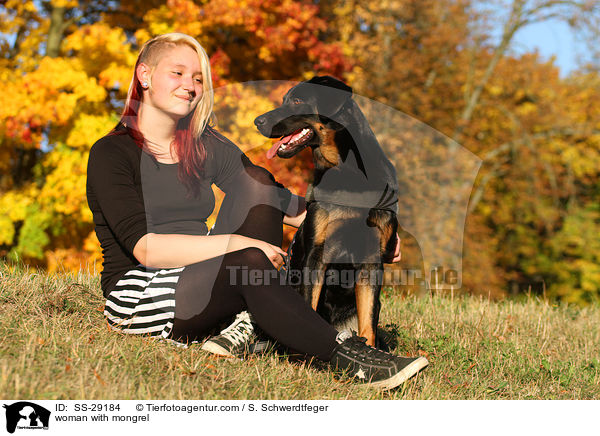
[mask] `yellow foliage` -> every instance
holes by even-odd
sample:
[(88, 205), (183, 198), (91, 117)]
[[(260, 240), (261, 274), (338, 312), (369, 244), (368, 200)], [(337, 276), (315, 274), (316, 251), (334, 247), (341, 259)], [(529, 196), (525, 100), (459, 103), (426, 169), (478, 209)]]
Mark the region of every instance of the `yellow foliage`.
[(529, 102), (525, 102), (527, 103), (522, 104), (517, 108), (516, 112), (520, 115), (525, 116), (533, 114), (538, 110), (538, 107), (534, 104)]
[(268, 62), (272, 62), (274, 59), (274, 57), (269, 47), (265, 46), (261, 46), (263, 47), (260, 47), (258, 55), (261, 60)]
[(182, 32), (197, 37), (201, 35), (203, 30), (202, 21), (201, 8), (192, 1), (188, 0), (168, 0), (166, 5), (150, 11), (145, 15), (144, 20), (147, 24), (148, 28), (150, 34), (155, 35), (171, 32)]
[[(5, 2), (0, 10), (0, 34), (7, 35), (15, 35), (20, 32), (19, 50), (9, 59), (2, 55), (2, 63), (12, 71), (13, 69), (12, 65), (18, 64), (20, 69), (24, 71), (30, 71), (34, 69), (40, 57), (39, 45), (43, 42), (48, 33), (49, 23), (49, 19), (41, 16), (37, 7), (38, 2), (30, 1), (10, 0)], [(36, 23), (32, 27), (31, 23)]]
[(0, 197), (0, 209), (3, 215), (7, 217), (12, 221), (24, 220), (26, 213), (26, 208), (32, 203), (39, 193), (38, 189), (31, 186), (30, 188), (23, 191), (9, 191)]
[(254, 125), (254, 120), (258, 114), (263, 113), (274, 108), (274, 104), (270, 99), (263, 95), (259, 95), (254, 87), (239, 83), (229, 85), (215, 90), (215, 112), (217, 116), (218, 127), (221, 132), (240, 147), (244, 152), (258, 147), (268, 148), (271, 144), (269, 140), (258, 134)]
[(69, 132), (66, 142), (66, 145), (73, 148), (88, 149), (93, 145), (96, 140), (106, 134), (116, 125), (117, 121), (116, 116), (100, 115), (91, 115), (83, 113), (75, 120), (73, 127)]
[(99, 85), (109, 88), (117, 88), (121, 90), (123, 96), (125, 96), (132, 78), (132, 67), (119, 64), (120, 63), (112, 62), (99, 74)]
[(174, 15), (174, 11), (171, 11), (165, 4), (159, 8), (149, 11), (144, 18), (144, 20), (148, 26), (148, 33), (151, 35), (157, 35), (174, 31), (174, 27), (171, 22)]
[(21, 43), (19, 52), (15, 59), (19, 63), (20, 67), (23, 71), (32, 71), (37, 68), (40, 57), (39, 47), (45, 40), (47, 36), (50, 22), (46, 19), (43, 19), (37, 28), (31, 29)]
[(7, 0), (4, 5), (4, 9), (13, 13), (14, 15), (14, 20), (12, 24), (18, 26), (22, 25), (25, 21), (24, 17), (28, 14), (35, 14), (37, 10), (36, 2), (31, 0)]
[(52, 6), (57, 7), (71, 8), (75, 8), (77, 7), (79, 2), (76, 0), (51, 0), (51, 2)]
[(503, 91), (502, 87), (498, 86), (490, 86), (488, 89), (489, 94), (493, 96), (497, 96), (501, 95)]
[(12, 245), (14, 240), (15, 233), (15, 229), (13, 223), (7, 215), (5, 215), (2, 209), (0, 216), (0, 244)]
[(87, 206), (84, 201), (86, 197), (86, 186), (88, 150), (73, 150), (66, 147), (57, 147), (46, 155), (43, 166), (47, 168), (52, 168), (51, 172), (46, 176), (46, 181), (39, 194), (39, 203), (47, 210), (52, 210), (58, 213), (66, 215), (76, 220), (83, 219), (83, 211)]
[(8, 191), (0, 197), (0, 244), (5, 244), (10, 245), (14, 243), (15, 232), (14, 223), (24, 221), (27, 215), (27, 210), (29, 206), (35, 203), (39, 193), (39, 189), (32, 184), (20, 191)]
[(141, 28), (136, 31), (134, 35), (137, 43), (137, 45), (141, 47), (144, 43), (151, 39), (152, 37), (151, 33), (146, 29), (145, 28)]
[[(83, 102), (103, 102), (106, 98), (106, 90), (98, 84), (94, 77), (89, 77), (81, 68), (81, 62), (77, 59), (51, 58), (46, 57), (41, 60), (37, 69), (7, 83), (0, 84), (0, 119), (13, 119), (18, 126), (12, 136), (23, 134), (18, 129), (33, 127), (32, 123), (36, 126), (43, 126), (49, 123), (61, 125), (66, 124), (78, 110), (78, 106)], [(41, 137), (33, 131), (34, 135), (32, 142), (39, 144)]]
[(65, 53), (72, 51), (76, 54), (82, 70), (89, 76), (97, 78), (100, 86), (108, 88), (118, 87), (126, 93), (131, 77), (131, 72), (135, 62), (137, 54), (128, 42), (125, 34), (122, 29), (112, 28), (104, 23), (95, 23), (97, 24), (82, 26), (67, 37), (62, 47)]
[(97, 253), (101, 254), (101, 248), (99, 240), (97, 238), (95, 231), (91, 231), (84, 241), (83, 247), (85, 251), (86, 251), (93, 254), (93, 253)]
[[(0, 9), (0, 48), (6, 56), (0, 56), (0, 174), (19, 174), (15, 180), (3, 175), (0, 182), (0, 242), (21, 256), (46, 260), (50, 272), (93, 264), (99, 271), (102, 255), (85, 198), (86, 168), (89, 147), (113, 126), (129, 85), (138, 47), (156, 34), (178, 31), (195, 36), (209, 52), (217, 86), (230, 82), (273, 77), (307, 79), (315, 72), (344, 76), (357, 93), (382, 100), (449, 135), (453, 132), (467, 98), (483, 75), (493, 53), (474, 44), (472, 1), (403, 0), (316, 2), (308, 0), (160, 0), (105, 3), (109, 9), (118, 4), (120, 13), (102, 17), (90, 12), (99, 2), (68, 0), (3, 0)], [(486, 223), (464, 244), (474, 255), (471, 263), (478, 269), (489, 264), (490, 275), (494, 275), (491, 265), (502, 264), (519, 273), (533, 275), (540, 271), (539, 250), (545, 238), (561, 226), (566, 212), (553, 205), (572, 201), (595, 202), (600, 154), (600, 138), (589, 133), (600, 126), (600, 107), (597, 103), (600, 80), (595, 72), (561, 79), (557, 68), (533, 55), (505, 56), (500, 60), (471, 119), (464, 127), (465, 145), (485, 154), (502, 144), (517, 144), (489, 162), (492, 173), (474, 217)], [(273, 108), (272, 96), (259, 95), (250, 87), (238, 85), (216, 90), (218, 128), (245, 151), (268, 149), (272, 142), (258, 134), (253, 124), (254, 116)], [(569, 268), (553, 267), (547, 270), (564, 272), (558, 293), (577, 301), (581, 292), (594, 293), (600, 280), (597, 258), (587, 259), (577, 251), (567, 259)], [(49, 11), (54, 7), (75, 8), (63, 17), (66, 26), (58, 58), (43, 57), (50, 24)], [(305, 168), (288, 162), (284, 184), (298, 187), (307, 182)], [(561, 252), (574, 243), (588, 251), (597, 231), (581, 237), (579, 222), (571, 240), (559, 246)], [(270, 161), (278, 180), (284, 173), (284, 162)], [(572, 272), (582, 275), (578, 289), (572, 290)], [(44, 152), (34, 156), (27, 148), (43, 148)], [(585, 216), (580, 223), (597, 222), (597, 218)], [(397, 132), (408, 142), (411, 132)], [(412, 156), (403, 156), (404, 164), (410, 164)], [(590, 126), (590, 130), (582, 133), (578, 126)], [(223, 196), (217, 193), (217, 210)]]

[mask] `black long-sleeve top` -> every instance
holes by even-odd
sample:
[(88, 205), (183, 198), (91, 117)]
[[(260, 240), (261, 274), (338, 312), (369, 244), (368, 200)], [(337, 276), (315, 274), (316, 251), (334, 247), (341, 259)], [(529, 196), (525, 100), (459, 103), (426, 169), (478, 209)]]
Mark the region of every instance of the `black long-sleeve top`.
[(215, 184), (226, 193), (235, 187), (236, 176), (244, 170), (243, 160), (249, 161), (238, 147), (220, 135), (206, 134), (202, 136), (202, 142), (207, 152), (202, 180), (199, 186), (199, 195), (195, 198), (190, 197), (187, 190), (177, 177), (178, 164), (168, 164), (160, 163), (139, 148), (123, 125), (118, 125), (116, 134), (110, 134), (97, 141), (90, 150), (87, 172), (87, 184), (86, 189), (88, 204), (93, 214), (95, 230), (103, 251), (103, 269), (101, 277), (101, 285), (105, 298), (124, 273), (140, 264), (133, 255), (133, 249), (141, 237), (148, 233), (206, 235), (208, 231), (206, 221), (214, 209), (215, 200), (211, 185)]

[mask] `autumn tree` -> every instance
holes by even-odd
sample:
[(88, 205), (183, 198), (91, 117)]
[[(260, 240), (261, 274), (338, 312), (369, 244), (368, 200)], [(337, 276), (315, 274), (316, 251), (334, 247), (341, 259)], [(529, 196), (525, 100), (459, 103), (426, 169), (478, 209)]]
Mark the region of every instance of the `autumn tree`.
[[(530, 24), (551, 19), (564, 19), (574, 30), (595, 35), (600, 5), (592, 1), (521, 0), (474, 2), (468, 0), (428, 1), (399, 0), (374, 3), (357, 0), (321, 1), (324, 12), (333, 23), (333, 39), (342, 41), (356, 64), (350, 75), (355, 90), (363, 95), (383, 102), (433, 127), (446, 135), (448, 149), (461, 145), (477, 154), (484, 162), (471, 198), (464, 251), (466, 287), (475, 292), (501, 293), (510, 280), (518, 282), (545, 281), (548, 292), (563, 295), (581, 295), (582, 279), (587, 283), (587, 302), (592, 294), (598, 295), (598, 287), (590, 293), (590, 281), (595, 283), (592, 254), (567, 260), (573, 250), (566, 247), (565, 225), (573, 232), (571, 213), (576, 212), (578, 222), (593, 216), (597, 161), (596, 131), (599, 118), (590, 101), (598, 98), (596, 76), (592, 74), (561, 79), (557, 68), (550, 63), (543, 63), (535, 53), (515, 58), (511, 51), (515, 34)], [(446, 192), (437, 198), (451, 207), (455, 196), (448, 181)], [(581, 267), (576, 274), (561, 272), (563, 261), (568, 263), (569, 272)], [(400, 167), (409, 156), (400, 156)], [(493, 29), (499, 29), (501, 33), (493, 38)], [(423, 200), (404, 198), (406, 203)]]
[(0, 253), (53, 269), (76, 268), (86, 260), (101, 258), (84, 192), (87, 155), (90, 146), (116, 124), (139, 46), (156, 34), (180, 30), (197, 38), (209, 52), (216, 91), (218, 127), (295, 192), (303, 193), (309, 173), (309, 158), (265, 161), (263, 151), (271, 143), (254, 131), (253, 117), (273, 107), (290, 83), (261, 88), (246, 81), (301, 80), (316, 74), (331, 74), (347, 81), (358, 94), (383, 103), (405, 117), (398, 123), (388, 110), (357, 97), (400, 172), (400, 183), (412, 195), (401, 199), (405, 219), (412, 219), (422, 233), (440, 235), (437, 249), (451, 252), (454, 235), (426, 212), (429, 205), (450, 209), (466, 192), (455, 176), (468, 162), (457, 157), (464, 148), (484, 161), (470, 197), (464, 248), (464, 288), (477, 292), (502, 294), (510, 284), (544, 282), (547, 293), (573, 302), (597, 301), (600, 287), (598, 264), (598, 186), (600, 110), (597, 105), (600, 89), (596, 66), (591, 64), (563, 79), (553, 61), (541, 61), (536, 52), (518, 56), (511, 51), (516, 33), (532, 23), (559, 18), (586, 36), (596, 50), (600, 7), (596, 1), (514, 0), (387, 0), (375, 3), (362, 0), (233, 1), (227, 0), (125, 0), (110, 2), (88, 0), (3, 1), (0, 9)]
[[(208, 51), (213, 69), (215, 86), (220, 87), (252, 79), (301, 79), (315, 71), (343, 75), (350, 65), (342, 54), (339, 44), (321, 42), (320, 35), (327, 26), (318, 15), (318, 6), (309, 1), (248, 1), (244, 2), (214, 1), (195, 2), (184, 0), (155, 1), (125, 0), (115, 2), (62, 0), (26, 1), (7, 0), (0, 7), (0, 42), (2, 49), (0, 68), (0, 165), (2, 169), (0, 180), (0, 249), (4, 255), (47, 267), (51, 270), (78, 268), (88, 260), (100, 260), (100, 254), (85, 196), (86, 165), (89, 147), (115, 125), (125, 97), (137, 51), (144, 42), (156, 34), (175, 31), (184, 32), (196, 37)], [(243, 100), (229, 88), (219, 103), (222, 115), (220, 128), (244, 149), (268, 146), (266, 139), (250, 141), (246, 125), (262, 110), (271, 109), (273, 101), (253, 93), (251, 88), (242, 89)], [(239, 128), (232, 120), (238, 120), (245, 125)]]

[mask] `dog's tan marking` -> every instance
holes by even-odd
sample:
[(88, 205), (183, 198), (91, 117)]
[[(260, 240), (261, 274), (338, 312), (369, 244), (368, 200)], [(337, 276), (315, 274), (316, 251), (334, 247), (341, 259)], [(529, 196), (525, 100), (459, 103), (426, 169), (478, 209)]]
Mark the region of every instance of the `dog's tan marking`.
[(367, 338), (367, 345), (375, 346), (375, 337), (376, 333), (373, 329), (372, 321), (373, 311), (373, 296), (371, 288), (368, 283), (360, 283), (360, 281), (356, 283), (355, 292), (357, 308), (358, 326), (358, 335)]
[(312, 126), (314, 131), (316, 132), (320, 139), (320, 148), (319, 146), (321, 164), (327, 167), (337, 166), (339, 162), (339, 155), (337, 146), (335, 142), (335, 132), (321, 123), (316, 122)]
[(334, 208), (327, 210), (319, 209), (315, 215), (315, 236), (314, 241), (315, 245), (323, 244), (327, 237), (330, 236), (344, 224), (347, 220), (359, 217), (360, 213), (351, 209), (341, 208)]
[(327, 231), (329, 222), (328, 218), (329, 214), (324, 209), (318, 209), (315, 214), (315, 234), (314, 241), (315, 245), (319, 245), (323, 244), (327, 235)]
[[(329, 220), (328, 222), (329, 215), (327, 211), (323, 209), (317, 209), (314, 213), (314, 236), (313, 240), (315, 245), (322, 245), (325, 240), (329, 226)], [(310, 305), (316, 312), (322, 289), (324, 277), (324, 274), (320, 274), (314, 278), (315, 282), (313, 284), (310, 294)], [(311, 281), (314, 279), (311, 275)]]
[(368, 220), (368, 224), (372, 226), (376, 226), (379, 231), (380, 243), (380, 252), (383, 257), (393, 256), (395, 247), (395, 244), (392, 247), (390, 240), (393, 237), (395, 242), (395, 235), (393, 235), (393, 227), (390, 223), (387, 217), (383, 215), (377, 211), (371, 211)]
[(315, 284), (313, 285), (311, 293), (311, 306), (313, 310), (317, 311), (319, 301), (321, 292), (323, 286), (324, 274), (320, 274), (317, 276), (317, 280)]

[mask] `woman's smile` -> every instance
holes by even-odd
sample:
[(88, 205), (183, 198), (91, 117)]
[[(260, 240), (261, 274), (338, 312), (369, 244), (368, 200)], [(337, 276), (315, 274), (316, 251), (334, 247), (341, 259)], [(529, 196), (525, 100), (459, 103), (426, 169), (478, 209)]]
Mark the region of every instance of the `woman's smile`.
[(189, 102), (193, 101), (193, 97), (192, 96), (188, 96), (176, 95), (176, 97), (184, 100)]
[(188, 105), (191, 105), (195, 100), (195, 95), (189, 94), (187, 95), (175, 94), (175, 96), (177, 99), (185, 101)]

